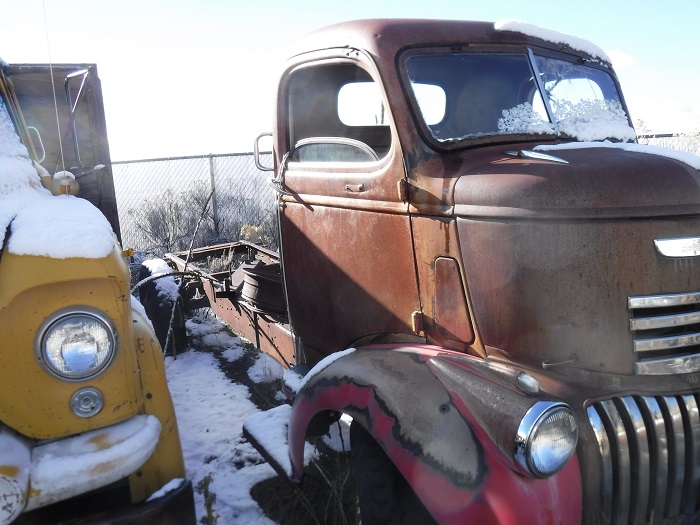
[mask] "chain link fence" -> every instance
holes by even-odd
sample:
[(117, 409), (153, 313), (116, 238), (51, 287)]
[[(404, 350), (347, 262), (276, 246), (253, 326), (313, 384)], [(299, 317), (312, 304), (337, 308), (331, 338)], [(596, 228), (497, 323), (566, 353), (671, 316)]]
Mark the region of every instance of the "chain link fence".
[[(273, 191), (267, 183), (270, 173), (257, 170), (251, 153), (199, 156), (116, 162), (112, 164), (123, 246), (155, 255), (187, 249), (194, 237), (194, 247), (210, 245), (243, 239), (275, 249), (277, 245), (277, 231)], [(271, 163), (268, 153), (262, 160)]]
[[(118, 162), (112, 163), (123, 246), (156, 255), (187, 249), (194, 236), (194, 247), (210, 245), (244, 239), (276, 250), (278, 236), (274, 204), (274, 192), (266, 182), (272, 173), (257, 170), (252, 153), (186, 157)], [(670, 148), (700, 155), (700, 132), (699, 133), (640, 135), (640, 143)], [(261, 159), (267, 164), (271, 163), (269, 153)]]
[(639, 136), (640, 143), (663, 147), (689, 152), (700, 156), (700, 131), (694, 133), (672, 134), (644, 134)]

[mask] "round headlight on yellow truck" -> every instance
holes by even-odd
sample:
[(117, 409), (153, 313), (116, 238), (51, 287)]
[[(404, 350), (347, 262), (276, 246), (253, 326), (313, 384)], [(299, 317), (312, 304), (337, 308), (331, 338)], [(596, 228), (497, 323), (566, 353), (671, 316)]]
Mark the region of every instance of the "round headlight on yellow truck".
[(36, 351), (37, 357), (47, 371), (53, 375), (68, 381), (79, 381), (91, 378), (103, 372), (113, 360), (117, 346), (117, 334), (113, 324), (105, 315), (93, 309), (85, 308), (76, 308), (58, 312), (47, 319), (38, 331)]

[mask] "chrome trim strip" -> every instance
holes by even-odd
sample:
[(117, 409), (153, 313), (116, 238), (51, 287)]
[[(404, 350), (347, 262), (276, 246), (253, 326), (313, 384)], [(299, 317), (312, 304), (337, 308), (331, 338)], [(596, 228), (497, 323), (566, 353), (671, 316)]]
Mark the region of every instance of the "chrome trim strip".
[(641, 361), (635, 363), (635, 374), (640, 375), (660, 375), (679, 374), (700, 372), (700, 354), (693, 355), (676, 357), (653, 359), (648, 359)]
[(700, 344), (700, 333), (692, 333), (683, 335), (664, 337), (649, 339), (634, 339), (634, 352), (643, 352), (657, 350), (662, 350), (687, 347)]
[(624, 419), (629, 418), (628, 422), (631, 426), (634, 433), (628, 436), (629, 441), (634, 440), (634, 446), (630, 447), (630, 452), (636, 452), (635, 457), (631, 457), (631, 464), (637, 466), (637, 483), (633, 485), (635, 492), (632, 501), (640, 502), (639, 505), (632, 506), (630, 501), (631, 523), (643, 523), (646, 519), (646, 508), (641, 508), (644, 506), (641, 502), (647, 502), (649, 501), (650, 486), (650, 475), (648, 467), (650, 464), (650, 453), (646, 427), (642, 414), (635, 400), (631, 396), (620, 398), (627, 413), (621, 413)]
[(591, 424), (597, 440), (601, 455), (601, 510), (605, 523), (611, 523), (613, 503), (613, 467), (611, 449), (610, 443), (602, 421), (594, 406), (589, 406), (587, 409), (588, 418)]
[(695, 312), (683, 314), (667, 315), (655, 317), (641, 318), (630, 319), (630, 330), (634, 331), (639, 330), (645, 330), (687, 325), (700, 323), (700, 312)]
[(697, 508), (700, 485), (700, 410), (694, 395), (681, 395), (683, 402), (681, 407), (685, 409), (685, 413), (688, 423), (687, 435), (690, 435), (690, 441), (694, 444), (690, 455), (693, 459), (693, 466), (692, 471), (686, 472), (689, 477), (688, 486), (688, 491), (682, 504), (682, 508), (689, 513)]
[(682, 416), (680, 407), (676, 398), (668, 396), (663, 398), (668, 409), (669, 422), (672, 429), (671, 444), (672, 457), (671, 468), (671, 475), (669, 478), (668, 491), (669, 495), (666, 499), (670, 501), (669, 514), (672, 516), (679, 514), (681, 509), (681, 500), (685, 470), (685, 460), (686, 454), (685, 447), (684, 430)]
[(659, 396), (627, 396), (598, 401), (586, 407), (588, 419), (598, 444), (600, 455), (600, 522), (627, 524), (685, 523), (700, 510), (700, 394), (696, 393)]
[(563, 164), (569, 164), (569, 162), (559, 157), (531, 150), (510, 150), (505, 152), (506, 155), (512, 156), (518, 158), (523, 158), (528, 159), (548, 161), (555, 162)]
[(634, 296), (628, 297), (628, 309), (649, 308), (677, 306), (683, 305), (700, 303), (700, 292), (693, 293), (671, 294), (661, 295), (639, 296)]
[(654, 242), (656, 249), (660, 254), (667, 257), (680, 258), (700, 256), (700, 237), (688, 237), (686, 238), (655, 239)]
[(668, 462), (669, 454), (664, 417), (660, 407), (656, 399), (652, 397), (642, 397), (640, 406), (647, 415), (650, 424), (649, 429), (656, 452), (652, 457), (656, 459), (650, 463), (650, 471), (651, 479), (654, 481), (653, 488), (649, 503), (651, 508), (651, 515), (661, 518), (663, 514), (666, 497), (666, 493), (668, 486)]
[(628, 523), (630, 506), (631, 490), (631, 466), (629, 445), (626, 432), (623, 421), (619, 413), (612, 400), (606, 400), (601, 402), (602, 407), (611, 424), (613, 429), (616, 448), (616, 455), (618, 459), (618, 467), (617, 471), (618, 477), (617, 492), (616, 494), (618, 502), (616, 516), (613, 517), (613, 523)]

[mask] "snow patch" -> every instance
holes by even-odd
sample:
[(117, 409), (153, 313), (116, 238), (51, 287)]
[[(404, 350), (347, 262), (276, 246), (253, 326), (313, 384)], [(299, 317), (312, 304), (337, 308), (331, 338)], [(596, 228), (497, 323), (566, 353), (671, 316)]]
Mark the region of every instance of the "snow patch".
[(530, 103), (524, 103), (508, 110), (504, 110), (498, 122), (498, 128), (501, 133), (555, 134), (559, 131), (580, 141), (588, 142), (613, 138), (624, 141), (632, 141), (636, 139), (636, 132), (628, 123), (626, 114), (619, 102), (610, 100), (602, 101), (583, 100), (576, 103), (560, 102), (554, 112), (559, 124), (553, 124), (547, 121), (535, 111)]
[(330, 430), (328, 435), (323, 436), (323, 440), (326, 445), (333, 450), (340, 453), (346, 453), (351, 450), (350, 443), (350, 426), (352, 422), (352, 417), (346, 414), (342, 414), (339, 420), (335, 424), (331, 425)]
[(284, 404), (263, 412), (258, 412), (247, 419), (245, 423), (245, 428), (253, 437), (270, 455), (280, 468), (282, 468), (288, 478), (292, 479), (292, 467), (288, 447), (288, 428), (292, 410), (291, 405)]
[[(13, 254), (40, 256), (62, 259), (75, 257), (90, 258), (103, 258), (108, 256), (115, 247), (115, 241), (110, 225), (104, 216), (88, 201), (70, 195), (52, 196), (40, 194), (32, 199), (27, 199), (12, 221), (8, 250)], [(4, 206), (4, 199), (0, 195), (0, 206)]]
[(106, 428), (88, 432), (76, 436), (35, 447), (32, 452), (31, 481), (32, 490), (27, 506), (28, 510), (66, 499), (103, 486), (118, 480), (132, 473), (150, 457), (158, 443), (162, 425), (154, 415), (142, 415)]
[(230, 362), (234, 362), (239, 360), (245, 353), (245, 348), (238, 346), (230, 348), (223, 351), (221, 355), (223, 358)]
[[(195, 487), (195, 504), (198, 523), (206, 518), (207, 512), (202, 491), (196, 488), (208, 483), (208, 491), (216, 497), (212, 511), (218, 516), (218, 523), (252, 523), (273, 525), (249, 494), (253, 486), (277, 474), (242, 435), (243, 422), (261, 411), (251, 402), (249, 388), (228, 379), (219, 367), (220, 362), (214, 354), (190, 350), (176, 357), (166, 357), (165, 363), (168, 384), (176, 411), (187, 475)], [(224, 323), (208, 314), (209, 310), (201, 309), (187, 323), (188, 335), (192, 338), (201, 338), (218, 333), (226, 334)], [(235, 340), (235, 344), (221, 354), (245, 352), (243, 339), (229, 337), (227, 341)], [(304, 453), (306, 463), (319, 457), (319, 451), (311, 444), (306, 442)], [(289, 455), (278, 450), (277, 454)]]
[(152, 330), (154, 331), (154, 328), (143, 306), (138, 299), (132, 295), (130, 295), (130, 305), (132, 310), (139, 314)]
[(248, 375), (251, 380), (257, 383), (269, 383), (281, 379), (285, 370), (278, 362), (268, 355), (264, 353), (259, 353), (255, 362), (248, 370)]
[(173, 491), (178, 489), (185, 481), (184, 479), (180, 478), (174, 478), (158, 490), (151, 495), (145, 502), (150, 502), (157, 499), (162, 497)]
[(288, 369), (284, 371), (282, 380), (285, 387), (295, 394), (299, 393), (299, 390), (304, 383), (304, 376), (295, 369)]
[(0, 100), (0, 157), (20, 158), (29, 163), (29, 155), (26, 147), (21, 142), (18, 135), (15, 131), (14, 125), (2, 100)]
[(177, 301), (179, 294), (179, 285), (172, 276), (169, 276), (173, 271), (164, 259), (157, 258), (144, 260), (142, 263), (149, 271), (152, 276), (160, 276), (154, 282), (159, 297), (168, 304), (172, 304)]
[(43, 256), (59, 259), (76, 257), (89, 258), (103, 258), (109, 255), (115, 246), (115, 239), (110, 224), (100, 211), (87, 201), (67, 195), (54, 196), (42, 186), (38, 172), (29, 159), (27, 149), (21, 144), (5, 106), (0, 103), (0, 246), (4, 243), (7, 229), (10, 225), (11, 235), (7, 247), (8, 251), (17, 255)]
[(300, 392), (308, 382), (309, 380), (336, 361), (356, 351), (355, 347), (341, 351), (335, 352), (327, 356), (316, 364), (302, 379), (299, 384), (297, 392)]
[(236, 337), (232, 336), (225, 332), (221, 332), (217, 333), (207, 334), (202, 337), (204, 345), (220, 348), (224, 348), (233, 347), (240, 345), (240, 339)]
[[(166, 357), (166, 372), (168, 383), (174, 402), (179, 427), (187, 475), (195, 487), (208, 476), (212, 476), (209, 491), (216, 494), (215, 510), (221, 523), (253, 523), (272, 524), (251, 496), (250, 491), (255, 484), (277, 475), (271, 467), (265, 463), (257, 452), (242, 436), (243, 421), (259, 410), (251, 401), (249, 390), (243, 385), (232, 383), (218, 367), (216, 359), (212, 354), (188, 351), (174, 357)], [(198, 519), (206, 515), (204, 497), (199, 491), (195, 491), (195, 502)]]
[(497, 31), (509, 31), (519, 33), (557, 44), (563, 44), (594, 57), (599, 58), (610, 64), (611, 61), (607, 54), (600, 48), (594, 44), (584, 39), (568, 34), (545, 28), (526, 22), (514, 19), (505, 19), (495, 23), (493, 28)]
[(219, 332), (223, 330), (221, 323), (216, 318), (199, 315), (186, 321), (186, 327), (189, 334), (195, 337), (201, 337), (205, 335)]

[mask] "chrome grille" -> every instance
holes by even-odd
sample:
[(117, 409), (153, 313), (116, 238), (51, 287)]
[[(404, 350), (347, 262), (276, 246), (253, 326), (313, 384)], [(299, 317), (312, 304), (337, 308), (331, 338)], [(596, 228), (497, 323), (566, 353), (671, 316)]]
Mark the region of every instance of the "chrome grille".
[(696, 515), (700, 508), (700, 394), (675, 396), (630, 396), (595, 402), (587, 408), (588, 417), (596, 436), (600, 451), (601, 485), (601, 507), (603, 522), (611, 524), (651, 524)]
[(633, 345), (638, 357), (635, 367), (636, 374), (658, 375), (696, 372), (700, 371), (700, 292), (690, 293), (628, 297), (628, 305), (631, 315), (629, 326), (634, 338)]

